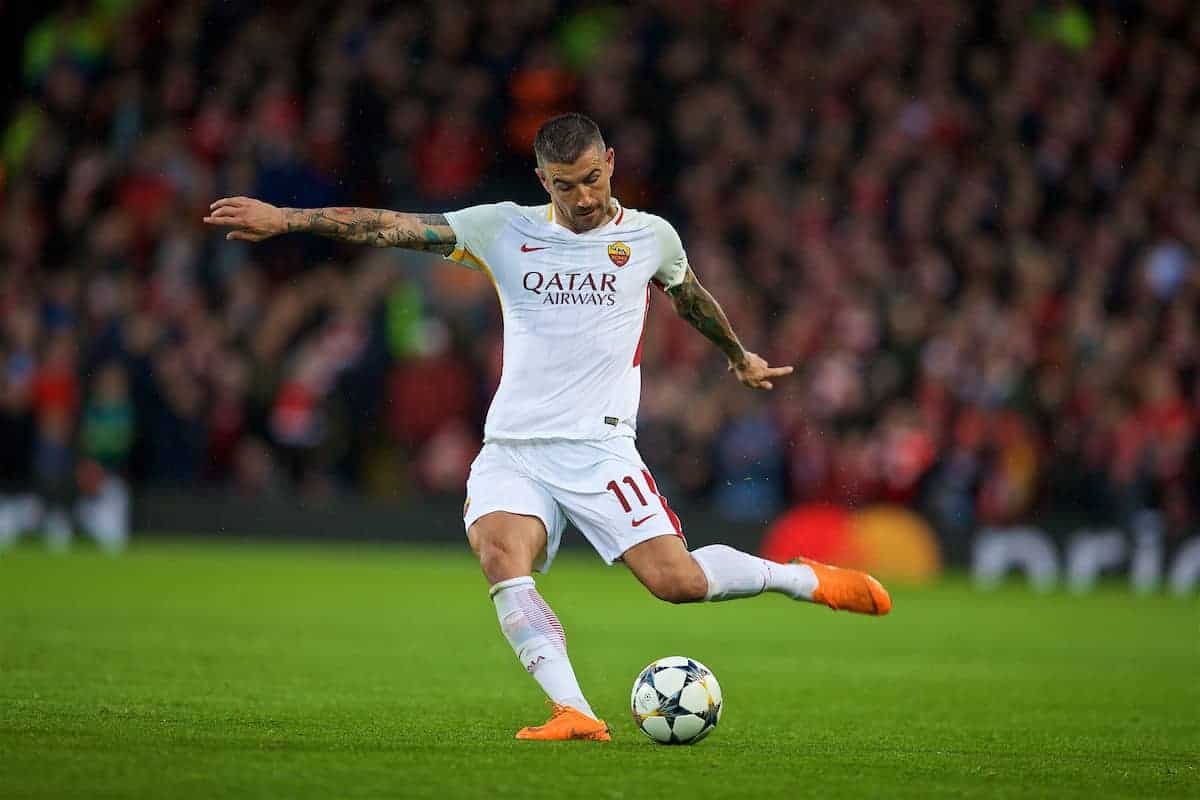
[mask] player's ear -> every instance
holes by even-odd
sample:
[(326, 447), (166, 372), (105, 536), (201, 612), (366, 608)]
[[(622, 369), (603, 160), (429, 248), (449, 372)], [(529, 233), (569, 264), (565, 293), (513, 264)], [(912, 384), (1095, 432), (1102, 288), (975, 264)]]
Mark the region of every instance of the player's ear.
[(548, 194), (552, 194), (547, 176), (540, 167), (535, 167), (535, 173), (540, 183), (547, 192)]
[(615, 162), (615, 152), (612, 147), (608, 147), (605, 153), (605, 161), (609, 175), (613, 174)]

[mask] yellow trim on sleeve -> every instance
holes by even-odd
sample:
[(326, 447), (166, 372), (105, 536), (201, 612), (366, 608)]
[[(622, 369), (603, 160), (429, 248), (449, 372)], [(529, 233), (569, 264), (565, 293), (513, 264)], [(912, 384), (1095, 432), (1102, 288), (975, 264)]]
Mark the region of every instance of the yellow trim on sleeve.
[(457, 247), (447, 258), (450, 260), (466, 265), (475, 269), (488, 271), (486, 266), (483, 261), (478, 258), (464, 247)]

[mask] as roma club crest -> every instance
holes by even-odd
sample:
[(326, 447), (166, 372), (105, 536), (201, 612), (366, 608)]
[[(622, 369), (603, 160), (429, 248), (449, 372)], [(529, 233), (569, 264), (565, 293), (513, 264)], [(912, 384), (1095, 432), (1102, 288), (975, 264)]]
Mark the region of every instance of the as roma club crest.
[(623, 266), (628, 262), (631, 252), (629, 246), (622, 242), (614, 242), (608, 246), (607, 250), (609, 258), (618, 268)]

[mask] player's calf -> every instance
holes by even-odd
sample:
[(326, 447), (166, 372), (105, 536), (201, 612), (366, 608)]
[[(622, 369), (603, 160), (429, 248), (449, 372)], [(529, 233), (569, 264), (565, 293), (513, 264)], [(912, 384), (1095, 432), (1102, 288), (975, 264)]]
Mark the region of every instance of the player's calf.
[(640, 580), (656, 598), (674, 604), (700, 602), (706, 599), (707, 584), (703, 574), (697, 567), (686, 569), (667, 569), (654, 571), (650, 576), (639, 576)]
[(705, 601), (709, 586), (704, 572), (688, 552), (681, 539), (673, 535), (665, 535), (642, 542), (626, 551), (621, 558), (645, 587), (658, 599), (675, 604)]

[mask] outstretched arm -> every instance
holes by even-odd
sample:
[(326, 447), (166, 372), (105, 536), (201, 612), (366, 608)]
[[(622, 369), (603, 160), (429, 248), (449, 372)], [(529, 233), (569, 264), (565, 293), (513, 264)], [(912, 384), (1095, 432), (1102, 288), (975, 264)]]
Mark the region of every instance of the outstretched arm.
[(672, 299), (676, 312), (718, 347), (729, 360), (729, 369), (735, 373), (741, 383), (747, 387), (769, 390), (773, 388), (770, 378), (793, 373), (793, 366), (770, 367), (766, 361), (756, 354), (746, 350), (738, 339), (720, 305), (698, 281), (693, 271), (688, 266), (683, 282), (667, 290)]
[(442, 214), (412, 214), (379, 209), (337, 207), (313, 209), (280, 208), (251, 198), (234, 197), (220, 199), (210, 206), (210, 213), (203, 221), (208, 224), (233, 229), (226, 235), (227, 239), (257, 242), (282, 233), (307, 232), (347, 242), (378, 247), (399, 247), (447, 255), (453, 251), (456, 241), (455, 234)]

